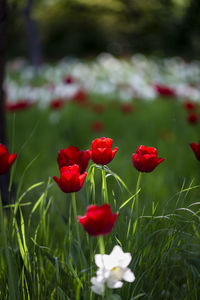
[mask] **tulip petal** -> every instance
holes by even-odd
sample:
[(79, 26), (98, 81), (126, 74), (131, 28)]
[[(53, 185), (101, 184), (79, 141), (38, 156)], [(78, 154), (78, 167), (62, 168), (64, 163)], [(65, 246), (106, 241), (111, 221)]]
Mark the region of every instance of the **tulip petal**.
[(11, 155), (10, 155), (8, 159), (9, 166), (11, 166), (17, 157), (17, 154), (15, 153)]

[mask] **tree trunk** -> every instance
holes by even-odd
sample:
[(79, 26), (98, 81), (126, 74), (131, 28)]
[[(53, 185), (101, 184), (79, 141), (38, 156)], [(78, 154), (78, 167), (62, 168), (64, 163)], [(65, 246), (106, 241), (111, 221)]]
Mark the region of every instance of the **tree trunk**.
[(27, 36), (28, 42), (29, 55), (30, 61), (33, 66), (37, 67), (41, 64), (42, 60), (41, 51), (39, 40), (38, 32), (37, 28), (36, 23), (33, 19), (31, 15), (32, 13), (33, 4), (33, 0), (27, 0), (27, 4), (23, 11), (24, 19), (26, 27)]
[[(3, 89), (3, 85), (5, 69), (5, 47), (6, 29), (6, 25), (7, 5), (7, 1), (5, 0), (0, 0), (0, 143), (5, 144), (6, 144), (6, 138), (5, 117), (5, 112), (4, 107), (5, 93)], [(7, 175), (0, 175), (0, 187), (2, 200), (3, 204), (8, 204), (9, 197), (8, 196), (9, 175), (10, 174), (5, 174)]]

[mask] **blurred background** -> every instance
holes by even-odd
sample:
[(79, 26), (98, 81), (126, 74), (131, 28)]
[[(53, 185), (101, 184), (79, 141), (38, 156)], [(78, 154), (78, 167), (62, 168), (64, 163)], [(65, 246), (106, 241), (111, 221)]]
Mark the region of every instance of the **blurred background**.
[(45, 60), (51, 61), (68, 56), (93, 57), (102, 52), (109, 52), (117, 56), (127, 56), (137, 53), (142, 53), (146, 55), (167, 56), (180, 56), (186, 59), (198, 59), (200, 55), (200, 2), (196, 0), (113, 0), (106, 1), (96, 0), (8, 0), (7, 45), (7, 58), (22, 57), (29, 58), (32, 64), (38, 64)]
[[(131, 156), (140, 144), (157, 147), (161, 157), (166, 158), (166, 166), (163, 170), (163, 176), (157, 172), (157, 187), (159, 198), (162, 193), (168, 199), (173, 191), (179, 190), (184, 176), (189, 183), (193, 176), (199, 177), (199, 170), (188, 143), (199, 141), (200, 116), (200, 0), (111, 0), (107, 1), (97, 0), (1, 0), (0, 5), (0, 142), (8, 145), (11, 152), (18, 152), (18, 157), (15, 177), (17, 181), (32, 160), (31, 171), (21, 177), (27, 186), (39, 179), (43, 180), (58, 173), (56, 159), (58, 150), (73, 145), (85, 150), (91, 148), (91, 141), (97, 137), (103, 136), (112, 138), (121, 151), (120, 158), (113, 163), (116, 171), (132, 185), (137, 176), (131, 163)], [(174, 155), (178, 151), (180, 160), (176, 162), (176, 172), (169, 177), (166, 168), (171, 172), (174, 167)], [(167, 181), (169, 189), (163, 189)], [(0, 181), (1, 187), (6, 184)]]

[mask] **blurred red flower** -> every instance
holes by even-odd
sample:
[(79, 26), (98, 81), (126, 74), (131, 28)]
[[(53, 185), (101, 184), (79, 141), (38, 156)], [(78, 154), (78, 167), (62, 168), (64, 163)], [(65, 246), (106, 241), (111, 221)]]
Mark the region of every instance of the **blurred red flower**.
[(175, 97), (176, 95), (175, 90), (170, 87), (166, 85), (159, 84), (155, 84), (154, 87), (154, 88), (158, 95), (169, 97)]
[(34, 102), (30, 100), (19, 100), (21, 101), (13, 102), (6, 102), (5, 105), (5, 109), (11, 112), (22, 110), (32, 107), (34, 104)]
[(55, 176), (53, 176), (53, 178), (61, 190), (65, 193), (77, 192), (78, 191), (82, 188), (87, 173), (85, 172), (82, 174), (80, 174), (80, 170), (78, 165), (73, 165), (71, 166), (65, 166), (61, 168), (60, 169), (60, 179)]
[(109, 138), (101, 137), (102, 138), (98, 138), (92, 141), (92, 150), (88, 150), (91, 158), (95, 163), (105, 165), (112, 161), (115, 155), (118, 150), (118, 149), (116, 146), (112, 151), (112, 148), (113, 140)]
[(88, 103), (88, 96), (87, 92), (83, 89), (79, 89), (75, 94), (73, 97), (73, 100), (78, 104), (83, 105), (87, 105)]
[(187, 120), (190, 124), (194, 125), (198, 123), (198, 115), (195, 113), (190, 113), (189, 115), (188, 113)]
[(11, 166), (14, 162), (17, 156), (17, 154), (15, 153), (10, 155), (6, 146), (1, 144), (0, 145), (0, 174), (4, 174), (8, 172), (11, 167)]
[(132, 113), (133, 109), (133, 105), (130, 103), (123, 103), (121, 106), (121, 111), (125, 114), (127, 114)]
[(88, 163), (90, 159), (90, 155), (88, 150), (86, 151), (80, 151), (78, 147), (70, 146), (65, 149), (61, 149), (58, 154), (57, 159), (57, 163), (58, 161), (59, 168), (66, 166), (74, 165), (75, 164), (79, 166), (80, 170), (80, 174), (82, 174), (87, 169)]
[(193, 102), (189, 100), (188, 100), (183, 103), (183, 107), (187, 110), (195, 110), (196, 108), (196, 103)]
[(195, 144), (194, 142), (190, 144), (191, 147), (198, 161), (199, 160), (200, 162), (200, 140), (198, 144)]
[(104, 127), (103, 123), (99, 121), (95, 121), (91, 124), (91, 128), (93, 132), (99, 132), (103, 131)]
[(118, 216), (118, 214), (116, 213), (112, 214), (111, 210), (110, 205), (106, 204), (104, 204), (100, 206), (94, 205), (89, 206), (85, 215), (83, 216), (78, 216), (78, 219), (80, 223), (88, 233), (89, 235), (96, 236), (101, 235), (105, 235), (111, 232)]
[(135, 152), (132, 156), (132, 161), (134, 166), (138, 171), (143, 172), (152, 172), (156, 167), (158, 165), (165, 159), (161, 158), (158, 158), (157, 156), (157, 152), (156, 148), (152, 147), (147, 147), (142, 145), (137, 148), (136, 153)]
[(50, 108), (55, 109), (55, 110), (59, 109), (63, 107), (64, 103), (63, 99), (57, 98), (59, 99), (56, 99), (52, 100), (50, 104)]
[(70, 75), (69, 75), (65, 77), (64, 76), (64, 81), (63, 79), (64, 83), (69, 84), (74, 84), (76, 82), (75, 78)]

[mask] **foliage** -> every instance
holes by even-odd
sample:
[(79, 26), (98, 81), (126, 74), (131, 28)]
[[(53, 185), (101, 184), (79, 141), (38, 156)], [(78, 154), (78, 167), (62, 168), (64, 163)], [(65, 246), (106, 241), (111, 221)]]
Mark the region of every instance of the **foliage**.
[[(65, 1), (61, 0), (57, 1), (38, 1), (34, 1), (34, 9), (31, 14), (37, 21), (45, 58), (55, 59), (68, 55), (90, 56), (98, 53), (102, 51), (109, 51), (116, 55), (121, 55), (138, 52), (149, 54), (155, 54), (163, 56), (180, 55), (190, 58), (199, 57), (199, 12), (200, 6), (196, 0), (180, 1), (176, 0), (162, 1), (154, 0), (150, 1), (142, 0), (131, 0), (127, 1), (121, 0), (103, 1), (75, 0)], [(9, 47), (8, 52), (10, 56), (18, 55), (19, 56), (24, 55), (27, 51), (26, 39), (24, 37), (25, 29), (23, 29), (23, 23), (21, 13), (21, 4), (17, 4), (18, 9), (11, 5), (9, 22), (10, 22), (8, 38), (9, 45), (13, 45), (17, 35), (19, 43), (13, 52), (13, 46)], [(14, 1), (14, 3), (22, 3), (19, 1)]]

